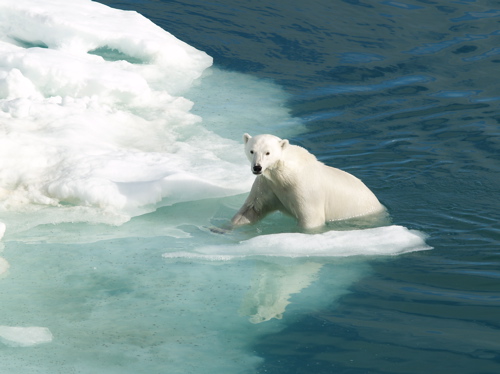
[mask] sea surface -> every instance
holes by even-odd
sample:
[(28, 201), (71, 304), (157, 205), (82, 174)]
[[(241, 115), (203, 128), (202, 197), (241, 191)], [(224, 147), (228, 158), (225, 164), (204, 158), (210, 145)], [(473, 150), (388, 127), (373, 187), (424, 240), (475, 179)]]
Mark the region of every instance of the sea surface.
[[(332, 223), (314, 240), (303, 235), (292, 220), (277, 213), (258, 224), (226, 234), (213, 233), (209, 227), (222, 227), (243, 202), (249, 181), (231, 190), (233, 179), (223, 188), (229, 192), (193, 198), (206, 184), (191, 192), (185, 182), (160, 204), (121, 218), (103, 213), (69, 210), (81, 203), (61, 198), (49, 211), (1, 206), (0, 219), (7, 227), (0, 254), (9, 267), (0, 280), (0, 374), (69, 373), (171, 374), (175, 373), (360, 374), (494, 374), (500, 372), (500, 7), (499, 1), (407, 1), (323, 0), (305, 1), (100, 0), (102, 4), (118, 9), (135, 11), (184, 42), (213, 58), (213, 64), (195, 85), (177, 92), (194, 103), (190, 112), (202, 118), (198, 125), (202, 140), (229, 139), (219, 152), (234, 151), (238, 158), (230, 171), (241, 168), (252, 177), (239, 143), (243, 133), (273, 133), (307, 149), (325, 163), (361, 177), (389, 210), (390, 224), (370, 229), (360, 222)], [(217, 160), (215, 175), (199, 174), (211, 181), (224, 180), (225, 164)], [(306, 252), (326, 244), (330, 249), (316, 258)], [(189, 140), (175, 147), (203, 149), (202, 143)], [(191, 158), (189, 168), (196, 168), (196, 152), (187, 151), (178, 157)], [(135, 130), (143, 152), (154, 147)], [(300, 255), (286, 257), (285, 239)], [(208, 169), (214, 156), (209, 153), (201, 166)]]

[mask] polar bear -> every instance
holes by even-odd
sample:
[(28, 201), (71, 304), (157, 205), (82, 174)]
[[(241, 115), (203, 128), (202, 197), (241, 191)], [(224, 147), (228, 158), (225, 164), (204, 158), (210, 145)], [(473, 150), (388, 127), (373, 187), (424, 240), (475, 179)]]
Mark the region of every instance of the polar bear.
[(384, 207), (362, 181), (347, 172), (328, 166), (317, 160), (316, 157), (300, 146), (292, 145), (288, 141), (269, 134), (258, 135), (253, 137), (248, 134), (244, 134), (243, 138), (246, 154), (250, 162), (253, 174), (257, 175), (248, 197), (240, 209), (231, 221), (233, 226), (238, 226), (253, 223), (261, 219), (269, 213), (277, 210), (297, 218), (299, 226), (307, 229), (314, 228), (324, 225), (326, 221), (342, 220), (385, 211)]

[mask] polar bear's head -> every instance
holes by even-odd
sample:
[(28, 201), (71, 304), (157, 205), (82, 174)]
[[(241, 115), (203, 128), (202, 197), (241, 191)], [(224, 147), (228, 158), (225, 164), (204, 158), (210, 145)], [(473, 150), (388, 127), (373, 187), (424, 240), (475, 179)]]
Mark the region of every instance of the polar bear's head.
[(273, 135), (268, 134), (258, 135), (253, 137), (248, 134), (244, 134), (243, 139), (245, 146), (245, 152), (251, 164), (251, 169), (254, 174), (258, 175), (263, 173), (268, 169), (272, 169), (281, 159), (282, 153), (289, 143), (287, 139), (283, 140)]

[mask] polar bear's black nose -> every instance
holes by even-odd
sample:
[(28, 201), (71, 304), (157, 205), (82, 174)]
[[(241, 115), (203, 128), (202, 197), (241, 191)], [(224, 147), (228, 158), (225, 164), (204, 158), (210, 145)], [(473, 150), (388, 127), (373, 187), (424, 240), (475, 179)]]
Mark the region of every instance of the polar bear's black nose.
[(260, 174), (262, 170), (262, 167), (259, 165), (254, 165), (253, 168), (253, 173), (256, 174)]

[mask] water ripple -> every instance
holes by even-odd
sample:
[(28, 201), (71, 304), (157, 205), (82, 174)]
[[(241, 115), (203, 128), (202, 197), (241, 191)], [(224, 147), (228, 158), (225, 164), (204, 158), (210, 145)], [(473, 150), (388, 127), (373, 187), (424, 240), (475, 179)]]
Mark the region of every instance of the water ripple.
[(321, 87), (301, 94), (296, 97), (297, 100), (304, 99), (308, 99), (328, 95), (366, 92), (381, 91), (387, 89), (419, 83), (426, 83), (435, 81), (435, 78), (427, 75), (416, 74), (412, 75), (403, 76), (378, 83), (370, 85), (330, 85)]

